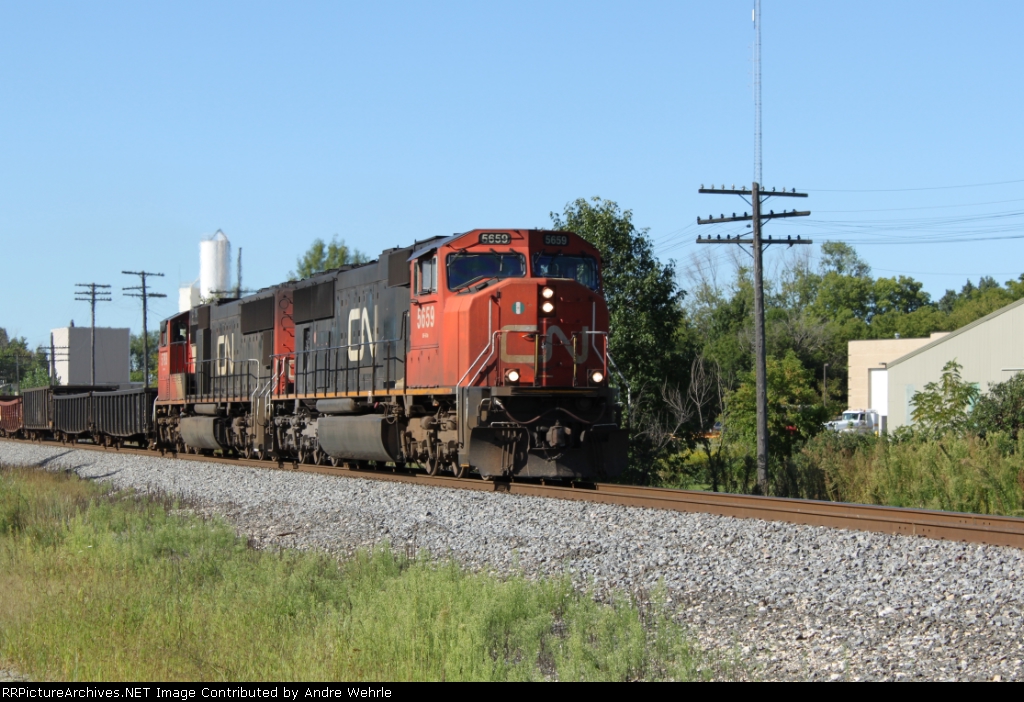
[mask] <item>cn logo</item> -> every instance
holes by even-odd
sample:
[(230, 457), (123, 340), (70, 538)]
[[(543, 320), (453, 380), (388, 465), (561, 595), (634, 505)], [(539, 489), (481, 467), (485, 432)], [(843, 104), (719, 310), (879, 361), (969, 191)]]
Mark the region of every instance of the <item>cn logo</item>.
[(375, 352), (373, 334), (373, 328), (370, 322), (367, 308), (352, 308), (349, 312), (349, 325), (350, 339), (353, 343), (348, 346), (348, 357), (351, 362), (359, 362), (363, 360), (364, 354), (368, 346), (371, 357), (375, 357)]
[(417, 309), (417, 329), (427, 328), (431, 328), (435, 326), (435, 306), (422, 306)]
[[(584, 363), (588, 359), (589, 349), (586, 342), (589, 327), (583, 326), (581, 335), (584, 342), (578, 353), (574, 349), (573, 342), (570, 336), (565, 334), (558, 326), (551, 326), (541, 341), (541, 361), (545, 363), (550, 361), (556, 345), (566, 350), (576, 363)], [(500, 359), (507, 363), (532, 363), (535, 357), (531, 354), (510, 354), (507, 348), (507, 340), (510, 333), (525, 332), (529, 334), (536, 334), (537, 327), (533, 325), (507, 325), (502, 327), (500, 347)]]

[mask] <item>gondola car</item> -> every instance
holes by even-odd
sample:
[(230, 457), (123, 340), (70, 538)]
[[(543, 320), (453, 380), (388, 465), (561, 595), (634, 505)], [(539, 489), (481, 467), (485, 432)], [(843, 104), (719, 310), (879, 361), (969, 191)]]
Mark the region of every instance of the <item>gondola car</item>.
[(14, 438), (20, 436), (22, 428), (22, 398), (19, 396), (0, 396), (0, 437), (7, 438)]

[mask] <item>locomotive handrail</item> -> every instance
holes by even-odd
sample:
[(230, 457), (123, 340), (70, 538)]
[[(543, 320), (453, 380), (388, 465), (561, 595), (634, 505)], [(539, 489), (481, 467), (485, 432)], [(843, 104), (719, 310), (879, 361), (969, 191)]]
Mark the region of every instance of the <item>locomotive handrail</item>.
[[(390, 362), (394, 361), (396, 365), (402, 360), (392, 354), (393, 344), (397, 345), (400, 339), (378, 339), (349, 344), (307, 349), (271, 355), (275, 366), (280, 369), (280, 373), (275, 375), (278, 379), (287, 371), (287, 361), (292, 358), (296, 361), (294, 373), (296, 380), (301, 377), (306, 382), (311, 375), (314, 379), (312, 393), (306, 392), (315, 396), (320, 394), (316, 381), (317, 374), (322, 373), (326, 376), (333, 376), (335, 388), (338, 384), (336, 379), (340, 373), (344, 373), (345, 381), (345, 392), (349, 387), (349, 373), (368, 367), (371, 373), (369, 393), (372, 394), (376, 387), (378, 360), (382, 360), (385, 370), (384, 385), (391, 383)], [(346, 353), (344, 368), (338, 361), (338, 352), (357, 348), (361, 348), (369, 345), (370, 364), (362, 365), (362, 358), (352, 361), (351, 356)], [(304, 361), (309, 359), (312, 353), (312, 368), (307, 364), (300, 370), (297, 362), (302, 355)], [(326, 360), (326, 367), (319, 368), (321, 352)], [(381, 344), (386, 345), (383, 355), (377, 348)], [(280, 393), (285, 396), (299, 394), (294, 391), (290, 393)], [(359, 379), (356, 378), (356, 390), (359, 391)], [(332, 355), (336, 362), (332, 366), (330, 362)], [(325, 377), (324, 388), (328, 385)], [(326, 388), (323, 394), (327, 394)]]
[(631, 407), (631, 391), (627, 380), (615, 364), (610, 352), (606, 352), (608, 360), (616, 373), (625, 386), (627, 391), (627, 406)]
[(610, 333), (603, 331), (598, 331), (584, 330), (577, 332), (573, 332), (571, 337), (573, 346), (572, 352), (573, 358), (573, 385), (577, 385), (578, 375), (578, 367), (579, 363), (576, 346), (576, 341), (579, 336), (584, 336), (584, 348), (589, 343), (597, 350), (594, 339), (586, 339), (586, 337), (594, 337), (599, 336), (603, 337), (604, 341), (605, 355), (598, 352), (598, 356), (602, 362), (602, 368), (605, 379), (607, 377), (607, 371), (608, 367), (607, 356), (608, 338)]
[[(245, 364), (246, 370), (242, 373), (209, 374), (209, 380), (213, 386), (210, 391), (204, 392), (200, 386), (193, 393), (185, 392), (185, 398), (214, 401), (238, 397), (238, 390), (252, 398), (249, 388), (253, 386), (259, 387), (260, 374), (258, 369), (261, 362), (259, 359), (236, 359), (229, 357), (218, 357), (199, 361), (192, 360), (193, 374), (198, 376), (202, 374), (193, 369), (197, 363), (201, 370), (204, 365), (225, 362)], [(255, 373), (249, 370), (249, 364), (257, 364), (257, 369)], [(220, 388), (224, 386), (228, 387), (222, 392)], [(197, 384), (202, 381), (197, 377)]]
[[(511, 330), (499, 329), (501, 330), (495, 330), (491, 333), (491, 337), (488, 344), (481, 352), (458, 381), (457, 385), (461, 387), (463, 382), (467, 376), (477, 364), (485, 352), (490, 351), (486, 359), (488, 363), (496, 347), (495, 340), (498, 334), (507, 333)], [(484, 363), (470, 381), (470, 386), (478, 378), (483, 369), (488, 364)]]
[[(458, 382), (457, 386), (462, 386), (467, 376), (479, 365), (479, 367), (470, 380), (469, 385), (473, 384), (488, 365), (497, 347), (497, 335), (506, 334), (519, 330), (499, 329), (492, 332), (488, 343), (468, 368)], [(605, 351), (603, 355), (599, 353), (605, 377), (607, 377), (608, 363), (610, 356), (607, 350), (608, 342), (608, 331), (586, 331), (572, 332), (573, 345), (572, 352), (574, 362), (573, 371), (573, 385), (577, 384), (577, 355), (575, 345), (578, 336), (603, 337), (605, 342)], [(540, 349), (545, 342), (539, 342), (541, 334), (539, 330), (534, 332), (538, 341), (534, 356), (534, 370), (535, 378), (541, 364), (541, 356)], [(558, 342), (561, 346), (567, 346), (565, 342)], [(480, 363), (482, 357), (484, 362)], [(556, 343), (552, 340), (552, 344)]]

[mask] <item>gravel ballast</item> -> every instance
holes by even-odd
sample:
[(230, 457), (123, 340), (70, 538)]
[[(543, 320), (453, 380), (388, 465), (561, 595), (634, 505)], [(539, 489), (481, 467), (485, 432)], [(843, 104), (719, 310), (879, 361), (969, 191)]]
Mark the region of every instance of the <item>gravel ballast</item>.
[(0, 464), (37, 465), (108, 481), (117, 487), (179, 495), (226, 519), (258, 546), (318, 549), (340, 554), (387, 542), (396, 550), (411, 553), (424, 549), (468, 566), (530, 576), (567, 573), (602, 596), (617, 592), (643, 597), (663, 582), (673, 605), (702, 644), (736, 660), (763, 679), (883, 680), (910, 679), (1012, 680), (1024, 678), (1024, 550), (732, 518), (339, 477), (0, 441)]

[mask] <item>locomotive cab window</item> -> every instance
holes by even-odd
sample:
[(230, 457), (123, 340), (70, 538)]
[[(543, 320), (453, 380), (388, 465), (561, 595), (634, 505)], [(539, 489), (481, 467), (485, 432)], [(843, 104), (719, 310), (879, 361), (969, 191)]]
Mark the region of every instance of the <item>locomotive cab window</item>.
[(187, 334), (188, 316), (182, 316), (172, 320), (171, 325), (169, 342), (172, 344), (179, 343), (185, 343), (187, 340)]
[(572, 279), (595, 291), (599, 289), (599, 279), (596, 261), (592, 257), (578, 254), (572, 255), (542, 252), (534, 255), (533, 260), (533, 273), (535, 277), (546, 277)]
[(513, 252), (491, 252), (469, 253), (457, 252), (447, 256), (448, 289), (454, 291), (481, 281), (525, 276), (525, 257), (521, 254)]
[(427, 258), (425, 257), (418, 260), (415, 267), (415, 281), (417, 293), (421, 295), (437, 292), (437, 256)]

